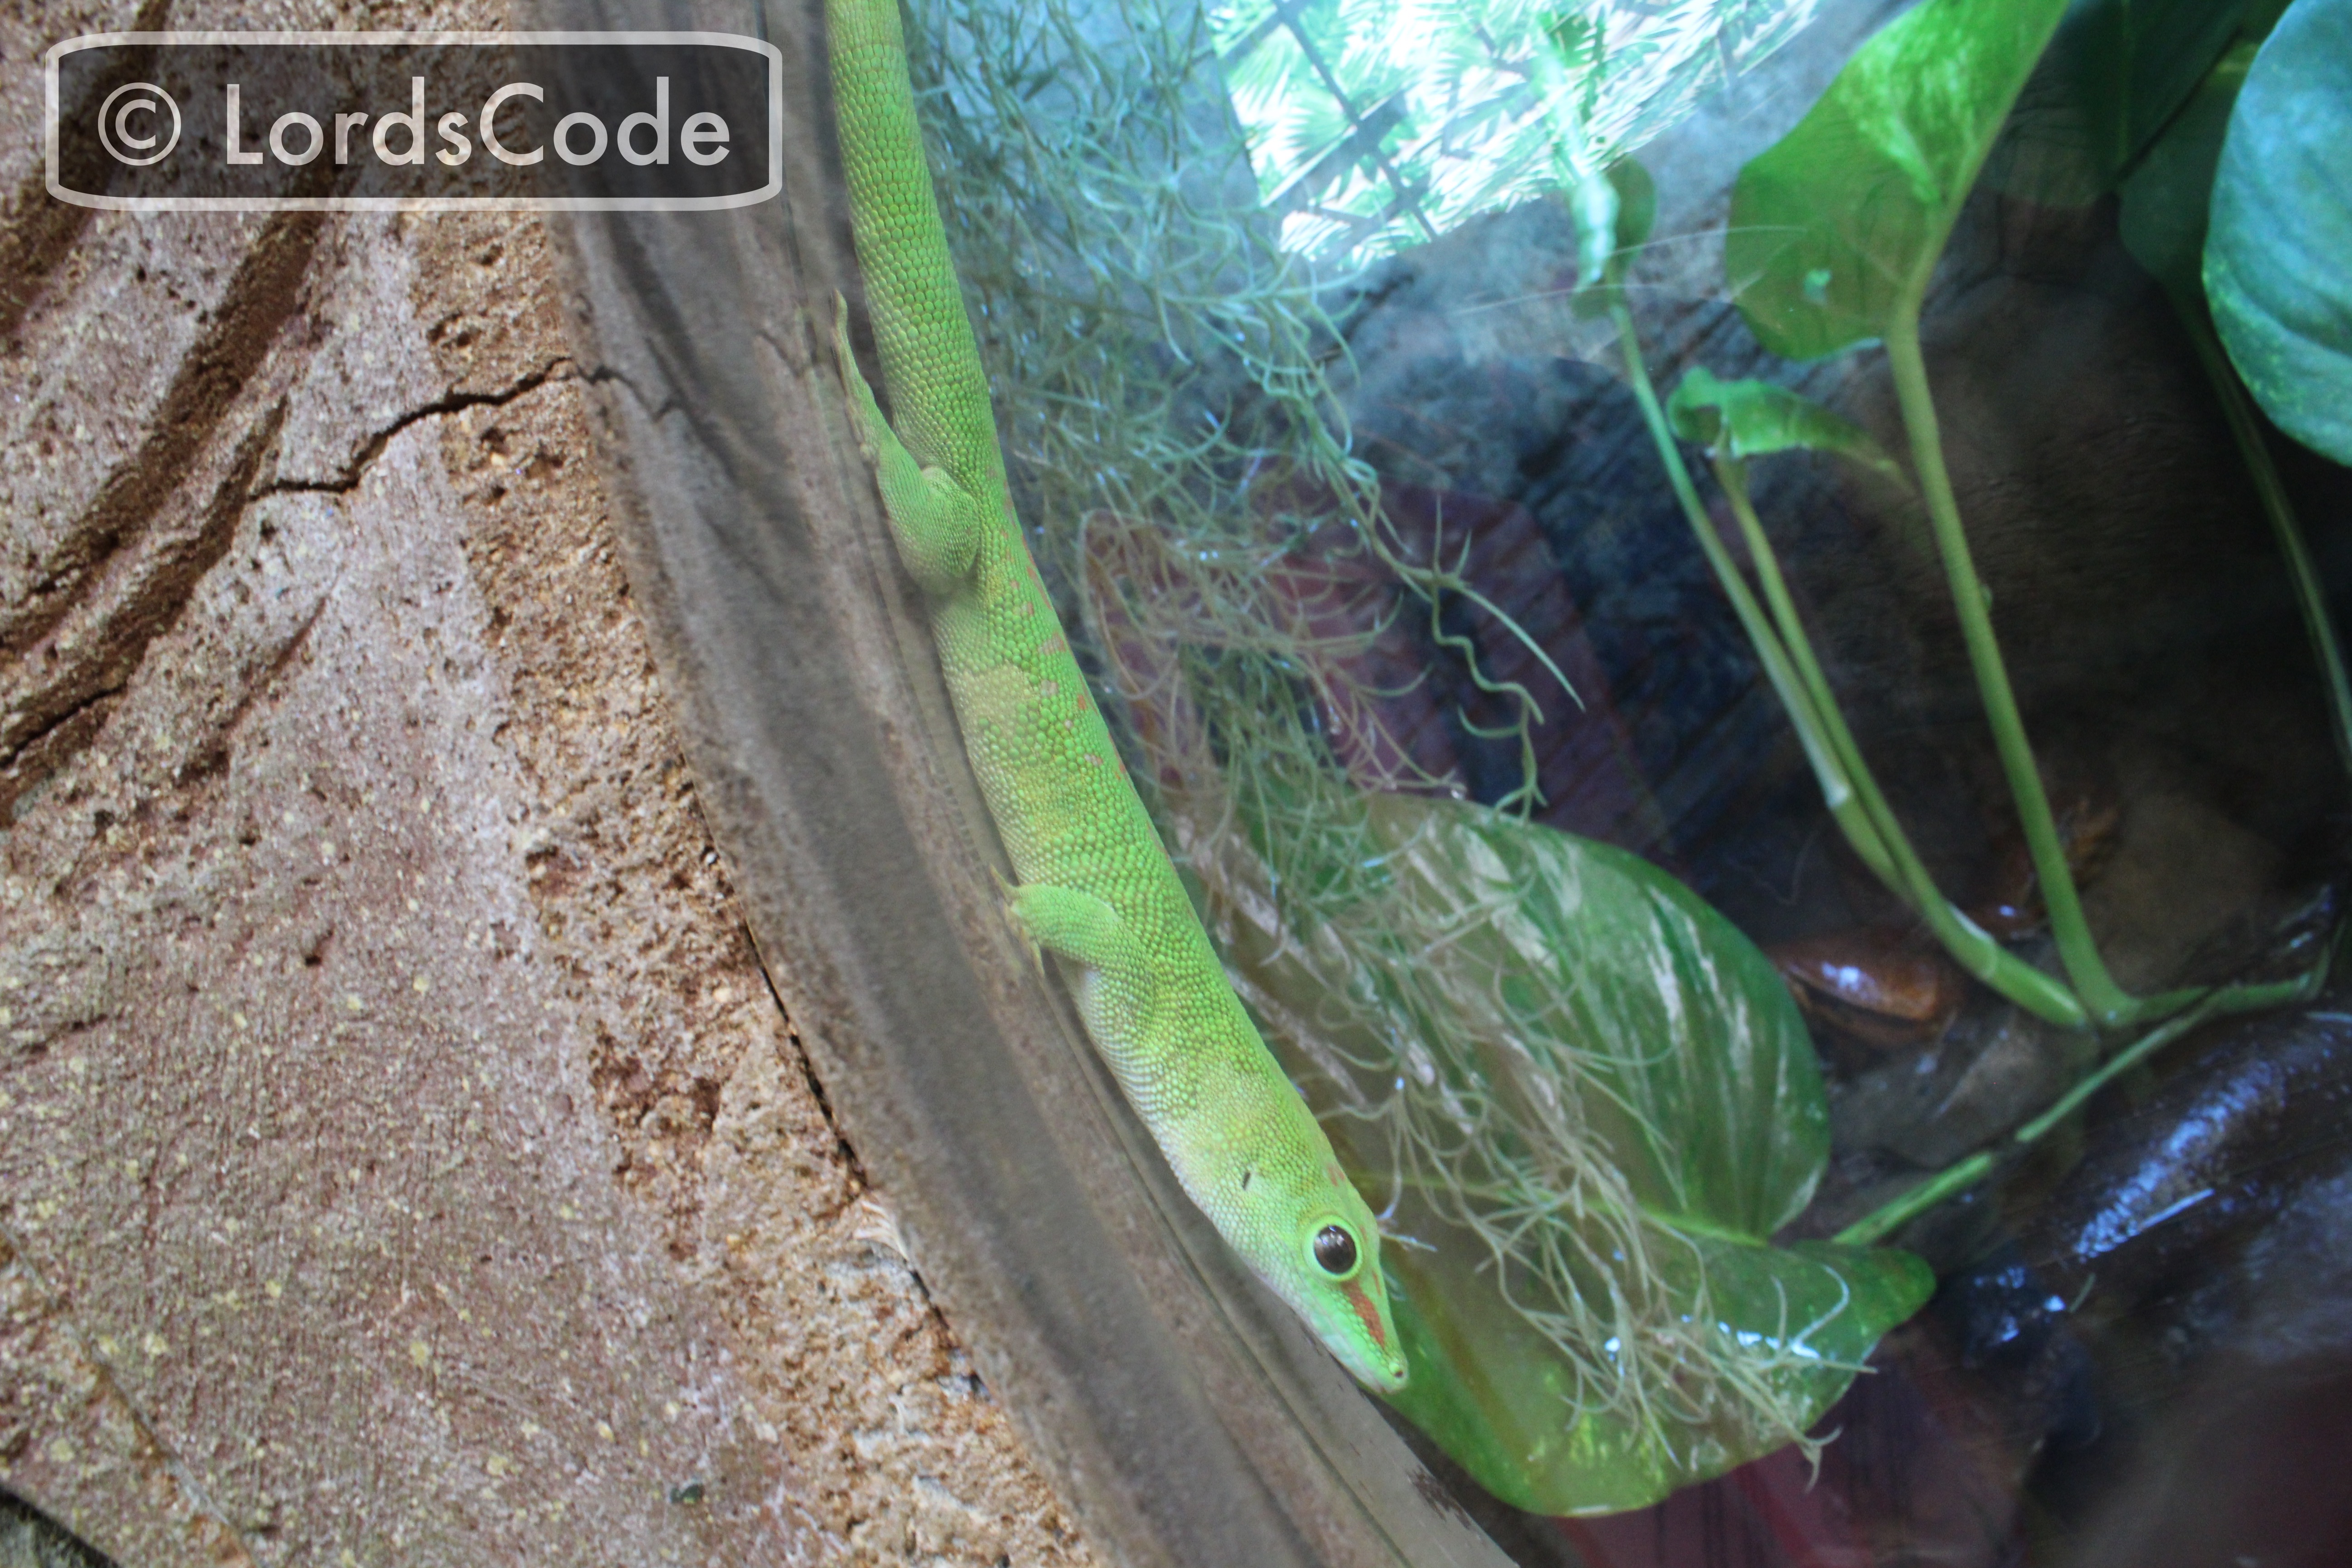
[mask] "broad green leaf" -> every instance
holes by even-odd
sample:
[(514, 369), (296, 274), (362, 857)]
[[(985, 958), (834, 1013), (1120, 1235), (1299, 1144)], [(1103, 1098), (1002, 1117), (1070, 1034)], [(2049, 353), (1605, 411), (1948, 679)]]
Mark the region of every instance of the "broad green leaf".
[(1667, 413), (1678, 437), (1738, 460), (1786, 450), (1814, 450), (1834, 454), (1906, 487), (1909, 479), (1899, 464), (1867, 433), (1833, 413), (1786, 388), (1752, 379), (1722, 382), (1702, 366), (1685, 374), (1668, 401)]
[(1609, 1410), (1562, 1423), (1581, 1391), (1574, 1370), (1492, 1287), (1446, 1275), (1424, 1255), (1402, 1251), (1390, 1266), (1394, 1313), (1413, 1380), (1389, 1402), (1498, 1499), (1527, 1511), (1557, 1515), (1611, 1513), (1643, 1506), (1782, 1447), (1794, 1436), (1758, 1422), (1758, 1406), (1730, 1384), (1734, 1375), (1815, 1420), (1843, 1394), (1881, 1335), (1914, 1314), (1933, 1292), (1934, 1277), (1923, 1260), (1899, 1250), (1807, 1243), (1770, 1248), (1656, 1229), (1650, 1232), (1654, 1251), (1694, 1306), (1690, 1279), (1703, 1270), (1710, 1329), (1738, 1366), (1694, 1366), (1689, 1383), (1653, 1420)]
[(2352, 0), (2296, 0), (2258, 52), (2239, 95), (2216, 174), (2203, 277), (2218, 330), (2233, 363), (2266, 414), (2290, 436), (2340, 463), (2352, 463)]
[(1451, 913), (1446, 932), (1462, 955), (1424, 958), (1492, 974), (1500, 1021), (1538, 1061), (1564, 1081), (1571, 1060), (1599, 1090), (1582, 1109), (1585, 1122), (1649, 1212), (1760, 1242), (1802, 1210), (1816, 1184), (1828, 1150), (1826, 1106), (1812, 1043), (1782, 979), (1759, 948), (1683, 883), (1629, 852), (1456, 801), (1385, 794), (1370, 800), (1370, 825), (1410, 906)]
[(2200, 298), (2202, 262), (2214, 180), (2231, 112), (2256, 49), (2254, 43), (2244, 40), (2223, 55), (2120, 189), (2119, 227), (2126, 250), (2183, 301)]
[[(1397, 1239), (1384, 1246), (1413, 1377), (1394, 1405), (1500, 1498), (1538, 1512), (1610, 1511), (1640, 1506), (1796, 1439), (1841, 1393), (1880, 1335), (1924, 1302), (1933, 1280), (1918, 1260), (1890, 1250), (1768, 1243), (1808, 1202), (1827, 1155), (1826, 1115), (1818, 1068), (1800, 1016), (1770, 964), (1744, 936), (1682, 884), (1633, 856), (1456, 801), (1378, 795), (1330, 845), (1349, 864), (1320, 881), (1312, 910), (1285, 910), (1261, 868), (1208, 879), (1224, 889), (1220, 927), (1236, 978)], [(1296, 904), (1307, 867), (1294, 860), (1287, 900)]]
[(2052, 205), (2083, 205), (2104, 195), (2131, 171), (2207, 76), (2212, 65), (2243, 30), (2266, 31), (2279, 0), (2074, 0), (1989, 157), (1983, 178), (2004, 193)]
[(1727, 273), (1743, 314), (1765, 347), (1788, 358), (1812, 359), (1884, 334), (1902, 313), (1914, 310), (1998, 129), (2063, 12), (2064, 0), (1924, 0), (1874, 35), (1847, 63), (1822, 98), (1787, 136), (1745, 166), (1736, 185), (1727, 243)]

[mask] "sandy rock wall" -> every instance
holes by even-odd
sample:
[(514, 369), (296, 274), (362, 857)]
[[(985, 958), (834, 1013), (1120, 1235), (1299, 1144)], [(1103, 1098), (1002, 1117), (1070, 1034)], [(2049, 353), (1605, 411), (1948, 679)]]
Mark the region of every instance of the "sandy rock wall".
[(0, 19), (9, 160), (0, 223), (0, 1479), (124, 1563), (1085, 1563), (1092, 1560), (899, 1255), (888, 1213), (838, 1135), (745, 936), (614, 555), (542, 231), (526, 216), (140, 216), (59, 211), (41, 192), (37, 95), (14, 90), (55, 38), (133, 22), (130, 6)]

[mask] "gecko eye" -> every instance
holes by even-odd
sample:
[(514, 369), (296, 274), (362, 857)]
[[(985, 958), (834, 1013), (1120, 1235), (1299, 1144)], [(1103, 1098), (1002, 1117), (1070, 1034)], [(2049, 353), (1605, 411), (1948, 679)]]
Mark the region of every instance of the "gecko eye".
[(1351, 1235), (1339, 1225), (1327, 1225), (1315, 1235), (1312, 1253), (1318, 1265), (1335, 1278), (1344, 1278), (1355, 1269), (1359, 1257), (1357, 1245)]

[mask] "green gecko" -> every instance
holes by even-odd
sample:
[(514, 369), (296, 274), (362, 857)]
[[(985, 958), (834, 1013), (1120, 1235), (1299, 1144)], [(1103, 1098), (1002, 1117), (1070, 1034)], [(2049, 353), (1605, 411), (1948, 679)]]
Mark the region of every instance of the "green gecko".
[(1006, 912), (1034, 949), (1056, 954), (1091, 1037), (1189, 1194), (1244, 1259), (1360, 1382), (1387, 1394), (1404, 1387), (1408, 1370), (1386, 1300), (1376, 1220), (1238, 999), (1115, 748), (1024, 544), (1010, 495), (983, 372), (950, 259), (919, 135), (897, 0), (827, 0), (831, 70), (856, 247), (896, 425), (886, 422), (848, 345), (846, 302), (835, 298), (835, 344), (857, 439), (876, 475), (899, 556), (929, 601), (933, 633), (971, 762), (1018, 877)]

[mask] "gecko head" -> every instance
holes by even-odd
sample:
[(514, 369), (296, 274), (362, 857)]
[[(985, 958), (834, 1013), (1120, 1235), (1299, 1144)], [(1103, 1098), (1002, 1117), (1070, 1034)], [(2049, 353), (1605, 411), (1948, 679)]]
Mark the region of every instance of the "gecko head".
[(1338, 1191), (1318, 1194), (1319, 1201), (1306, 1205), (1287, 1237), (1278, 1237), (1261, 1272), (1358, 1381), (1378, 1393), (1393, 1394), (1406, 1386), (1407, 1362), (1392, 1318), (1378, 1256), (1379, 1232), (1371, 1212), (1351, 1187), (1341, 1180)]

